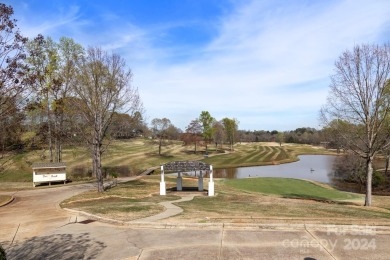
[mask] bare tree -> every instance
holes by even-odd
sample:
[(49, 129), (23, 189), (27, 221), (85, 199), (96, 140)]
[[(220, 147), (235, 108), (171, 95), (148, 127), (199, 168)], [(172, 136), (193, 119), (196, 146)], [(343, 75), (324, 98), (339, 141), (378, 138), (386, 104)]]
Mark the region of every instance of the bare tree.
[(4, 159), (5, 155), (5, 151), (9, 149), (11, 145), (15, 143), (15, 137), (19, 138), (15, 133), (20, 132), (20, 122), (22, 119), (20, 111), (26, 98), (25, 93), (26, 87), (29, 83), (29, 79), (26, 74), (28, 68), (25, 63), (25, 45), (28, 39), (21, 35), (16, 24), (16, 20), (12, 18), (13, 12), (13, 8), (0, 2), (0, 132), (1, 154), (0, 173), (5, 167), (10, 165), (10, 158)]
[(390, 138), (390, 132), (387, 127), (386, 120), (390, 112), (390, 103), (386, 94), (386, 82), (389, 77), (390, 71), (390, 46), (387, 44), (382, 46), (374, 45), (358, 45), (354, 47), (352, 51), (345, 51), (335, 63), (335, 73), (331, 78), (330, 92), (328, 97), (327, 104), (322, 108), (321, 113), (323, 123), (329, 126), (331, 122), (334, 133), (338, 135), (343, 147), (361, 156), (366, 162), (366, 189), (365, 206), (371, 206), (372, 202), (371, 196), (372, 192), (373, 159), (380, 150), (389, 145)]
[(2, 3), (0, 3), (0, 120), (9, 114), (9, 106), (13, 107), (16, 103), (10, 104), (9, 100), (17, 101), (14, 99), (19, 96), (25, 89), (27, 83), (26, 78), (27, 67), (24, 61), (26, 56), (24, 48), (28, 38), (23, 37), (16, 26), (16, 20), (11, 18), (13, 14), (13, 8)]
[(110, 127), (110, 135), (117, 139), (125, 139), (137, 137), (137, 136), (142, 134), (144, 131), (145, 125), (144, 127), (143, 117), (141, 113), (142, 112), (136, 111), (133, 115), (117, 113), (114, 113), (113, 120), (111, 121), (113, 121)]
[(75, 105), (81, 114), (84, 122), (81, 125), (84, 138), (91, 149), (92, 157), (92, 168), (97, 180), (99, 192), (103, 192), (102, 155), (109, 144), (104, 142), (108, 136), (108, 130), (112, 122), (112, 118), (115, 112), (120, 110), (128, 112), (140, 109), (141, 104), (137, 89), (131, 86), (130, 82), (132, 77), (131, 71), (126, 69), (125, 61), (119, 56), (115, 54), (110, 55), (99, 48), (89, 48), (85, 57), (80, 61), (78, 81), (73, 88), (80, 102), (75, 102)]
[(216, 149), (218, 149), (218, 145), (219, 143), (222, 150), (222, 146), (225, 136), (225, 132), (223, 124), (221, 121), (214, 121), (213, 124), (213, 139), (215, 143)]
[(181, 135), (182, 135), (183, 131), (179, 128), (172, 124), (170, 124), (166, 130), (166, 136), (168, 140), (179, 140)]
[(351, 152), (347, 152), (341, 156), (337, 156), (334, 162), (333, 167), (334, 173), (336, 180), (340, 180), (344, 182), (349, 182), (356, 183), (359, 187), (360, 191), (363, 191), (366, 183), (366, 161), (361, 157)]
[(158, 137), (159, 141), (159, 155), (161, 155), (161, 151), (162, 143), (167, 134), (166, 132), (169, 127), (170, 127), (171, 123), (171, 122), (169, 119), (165, 118), (160, 119), (158, 118), (154, 118), (151, 123), (152, 125), (152, 129), (154, 133), (154, 135)]
[(197, 151), (197, 144), (199, 140), (202, 133), (202, 126), (199, 120), (200, 119), (195, 119), (190, 122), (186, 129), (186, 133), (188, 137), (189, 138), (187, 138), (189, 142), (193, 142), (194, 144), (194, 152), (196, 155)]

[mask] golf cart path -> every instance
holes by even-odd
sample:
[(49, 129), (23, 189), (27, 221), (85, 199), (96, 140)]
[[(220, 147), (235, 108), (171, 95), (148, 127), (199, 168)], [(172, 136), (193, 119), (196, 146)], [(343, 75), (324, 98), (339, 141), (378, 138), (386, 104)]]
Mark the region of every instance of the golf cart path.
[(155, 215), (144, 218), (131, 221), (128, 223), (135, 223), (152, 222), (171, 217), (179, 214), (184, 211), (183, 210), (183, 209), (175, 205), (172, 204), (182, 202), (189, 201), (193, 200), (193, 199), (195, 195), (181, 195), (181, 199), (176, 200), (172, 201), (161, 202), (157, 204), (164, 206), (166, 209), (165, 211)]

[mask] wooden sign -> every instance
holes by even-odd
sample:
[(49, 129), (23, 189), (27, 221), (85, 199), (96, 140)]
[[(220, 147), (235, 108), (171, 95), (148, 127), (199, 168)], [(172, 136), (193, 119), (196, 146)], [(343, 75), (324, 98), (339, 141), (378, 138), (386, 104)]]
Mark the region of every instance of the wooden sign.
[(210, 169), (210, 165), (200, 161), (172, 161), (174, 162), (170, 162), (163, 165), (165, 171), (174, 171), (181, 172), (199, 170), (208, 170)]

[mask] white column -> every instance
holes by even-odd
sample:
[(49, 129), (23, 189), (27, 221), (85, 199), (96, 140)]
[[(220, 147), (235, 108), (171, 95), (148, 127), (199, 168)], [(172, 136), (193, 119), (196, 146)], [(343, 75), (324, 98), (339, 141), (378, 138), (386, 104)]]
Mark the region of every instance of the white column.
[(210, 178), (208, 188), (208, 196), (214, 196), (214, 189), (213, 174), (213, 169), (211, 164), (210, 167)]
[(178, 172), (177, 183), (177, 191), (182, 191), (182, 177), (180, 172)]
[(35, 187), (36, 186), (34, 180), (36, 178), (36, 174), (34, 169), (33, 171), (33, 187)]
[(203, 191), (203, 175), (201, 170), (198, 178), (198, 191)]
[(160, 190), (160, 195), (166, 195), (166, 185), (164, 179), (164, 169), (162, 165), (161, 168), (161, 175)]

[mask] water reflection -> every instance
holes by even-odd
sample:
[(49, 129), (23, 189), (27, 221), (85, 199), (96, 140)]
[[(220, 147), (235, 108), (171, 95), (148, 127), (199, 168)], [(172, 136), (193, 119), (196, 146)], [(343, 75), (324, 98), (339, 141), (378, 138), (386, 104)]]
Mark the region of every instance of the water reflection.
[(299, 161), (291, 163), (276, 165), (264, 166), (246, 167), (222, 169), (218, 169), (214, 170), (214, 177), (219, 178), (235, 178), (258, 177), (274, 177), (295, 178), (312, 180), (332, 184), (334, 179), (333, 164), (336, 156), (326, 155), (303, 155), (299, 157)]

